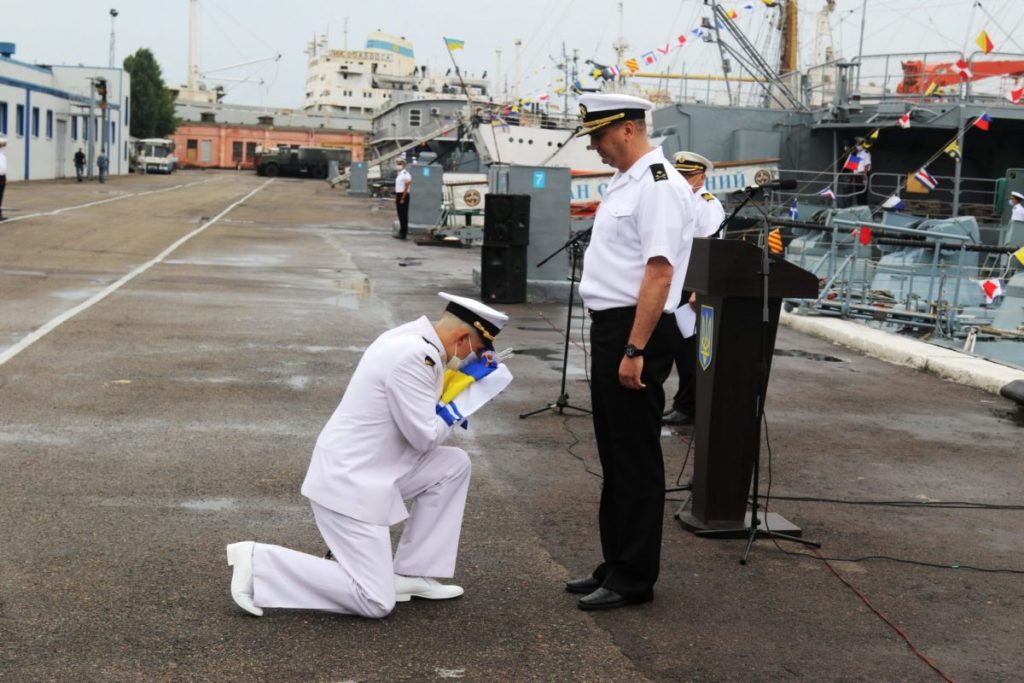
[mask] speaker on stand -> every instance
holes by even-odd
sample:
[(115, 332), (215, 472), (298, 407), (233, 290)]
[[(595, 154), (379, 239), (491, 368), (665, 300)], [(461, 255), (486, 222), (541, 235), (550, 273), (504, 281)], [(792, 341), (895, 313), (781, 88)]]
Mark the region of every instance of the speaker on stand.
[(527, 247), (529, 243), (530, 195), (498, 194), (488, 193), (485, 197), (484, 226), (484, 239), (481, 258), (481, 300), (490, 303), (522, 303), (526, 301), (527, 261)]

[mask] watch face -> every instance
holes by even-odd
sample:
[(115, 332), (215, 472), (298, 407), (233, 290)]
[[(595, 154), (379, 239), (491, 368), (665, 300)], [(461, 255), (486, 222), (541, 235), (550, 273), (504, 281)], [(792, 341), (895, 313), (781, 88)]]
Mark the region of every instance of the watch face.
[(631, 358), (636, 357), (642, 355), (642, 350), (638, 349), (635, 345), (630, 344), (625, 347), (625, 355)]

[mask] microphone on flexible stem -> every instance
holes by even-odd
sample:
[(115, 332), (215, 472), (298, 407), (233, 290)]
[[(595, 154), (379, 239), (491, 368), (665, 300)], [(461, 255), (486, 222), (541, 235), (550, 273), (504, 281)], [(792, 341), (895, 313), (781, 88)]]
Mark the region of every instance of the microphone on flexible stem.
[(754, 196), (762, 195), (766, 192), (780, 190), (795, 190), (798, 184), (796, 180), (792, 179), (781, 179), (766, 183), (758, 186), (748, 187), (743, 190), (746, 194)]
[(721, 232), (732, 220), (743, 207), (749, 202), (756, 197), (762, 196), (766, 191), (783, 190), (792, 190), (796, 188), (798, 184), (796, 180), (790, 179), (782, 179), (736, 191), (733, 195), (734, 199), (742, 197), (742, 202), (733, 210), (731, 214), (722, 221), (719, 227), (710, 237), (715, 238), (719, 236)]

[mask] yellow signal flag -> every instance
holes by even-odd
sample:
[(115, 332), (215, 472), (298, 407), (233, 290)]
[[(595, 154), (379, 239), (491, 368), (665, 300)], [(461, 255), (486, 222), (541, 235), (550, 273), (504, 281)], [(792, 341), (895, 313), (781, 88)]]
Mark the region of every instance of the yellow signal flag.
[[(784, 250), (784, 246), (782, 236), (779, 228), (776, 228), (768, 233), (767, 238), (768, 246), (771, 253), (776, 254), (781, 254)], [(1021, 251), (1024, 251), (1023, 247)]]
[(1024, 266), (1024, 247), (1022, 247), (1015, 252), (1014, 252), (1013, 256)]
[(924, 94), (926, 96), (930, 96), (934, 94), (939, 90), (939, 85), (933, 81), (929, 83)]

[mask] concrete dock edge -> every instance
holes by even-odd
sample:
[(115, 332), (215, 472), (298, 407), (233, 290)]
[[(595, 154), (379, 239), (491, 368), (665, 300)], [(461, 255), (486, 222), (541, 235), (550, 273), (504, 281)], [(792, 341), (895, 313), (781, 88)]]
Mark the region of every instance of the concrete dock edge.
[(1015, 380), (1024, 380), (1024, 371), (972, 355), (925, 342), (906, 338), (887, 332), (871, 328), (856, 322), (831, 318), (798, 315), (782, 311), (780, 323), (790, 328), (843, 346), (890, 363), (926, 370), (948, 380), (987, 391), (998, 395), (1002, 387)]

